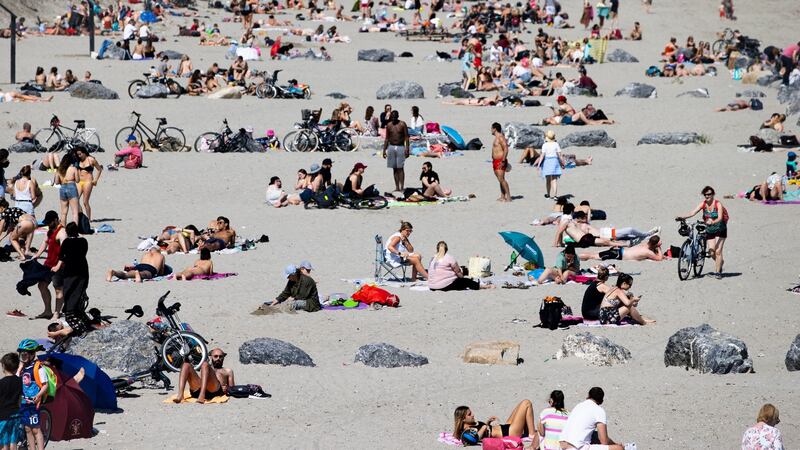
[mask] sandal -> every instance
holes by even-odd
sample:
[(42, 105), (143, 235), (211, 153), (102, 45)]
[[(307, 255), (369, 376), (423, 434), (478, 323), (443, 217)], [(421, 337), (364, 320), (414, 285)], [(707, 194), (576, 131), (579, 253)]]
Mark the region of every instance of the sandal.
[(16, 318), (26, 317), (26, 315), (17, 309), (16, 309), (12, 311), (9, 311), (5, 314), (9, 317)]

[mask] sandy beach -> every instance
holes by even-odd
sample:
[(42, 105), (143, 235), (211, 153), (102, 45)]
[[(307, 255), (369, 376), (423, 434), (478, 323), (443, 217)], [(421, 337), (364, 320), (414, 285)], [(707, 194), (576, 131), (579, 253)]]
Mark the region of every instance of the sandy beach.
[[(52, 448), (367, 448), (446, 449), (436, 436), (453, 428), (453, 409), (468, 404), (481, 420), (493, 414), (503, 419), (520, 399), (532, 400), (537, 417), (553, 388), (563, 390), (568, 409), (583, 400), (592, 385), (605, 388), (610, 435), (617, 441), (637, 443), (639, 449), (735, 449), (764, 402), (779, 407), (785, 448), (800, 446), (800, 405), (797, 401), (799, 374), (785, 370), (784, 357), (798, 330), (799, 298), (785, 290), (797, 283), (797, 205), (770, 206), (721, 196), (743, 192), (785, 166), (786, 152), (746, 153), (737, 150), (772, 112), (783, 112), (774, 88), (740, 84), (719, 64), (717, 77), (645, 78), (671, 36), (711, 41), (723, 27), (734, 27), (768, 45), (783, 47), (797, 40), (798, 4), (775, 0), (738, 0), (737, 22), (719, 21), (716, 2), (657, 1), (650, 15), (635, 1), (622, 2), (620, 23), (624, 34), (639, 20), (645, 32), (643, 41), (610, 41), (608, 51), (621, 47), (641, 62), (587, 65), (601, 97), (569, 99), (576, 108), (590, 102), (619, 123), (605, 126), (551, 127), (559, 138), (580, 129), (604, 129), (618, 143), (616, 148), (570, 147), (567, 152), (594, 159), (591, 166), (566, 170), (558, 189), (607, 212), (603, 226), (661, 227), (665, 245), (682, 244), (674, 218), (699, 204), (703, 186), (712, 185), (730, 214), (724, 279), (704, 277), (678, 281), (676, 259), (659, 262), (617, 261), (617, 267), (635, 277), (633, 291), (644, 296), (639, 309), (658, 323), (652, 326), (556, 330), (537, 329), (540, 300), (554, 294), (578, 312), (585, 286), (576, 284), (444, 293), (387, 287), (400, 298), (400, 308), (254, 316), (249, 313), (283, 290), (283, 266), (309, 259), (321, 294), (352, 294), (357, 287), (342, 280), (373, 276), (374, 235), (390, 236), (404, 219), (414, 225), (413, 243), (427, 265), (441, 239), (462, 265), (474, 254), (491, 258), (493, 272), (502, 272), (512, 252), (497, 232), (518, 231), (535, 236), (549, 264), (555, 260), (554, 227), (530, 226), (530, 222), (549, 213), (553, 202), (543, 197), (545, 184), (534, 168), (517, 164), (521, 150), (511, 150), (512, 171), (507, 175), (512, 195), (521, 197), (508, 204), (495, 202), (499, 189), (491, 168), (491, 122), (541, 122), (550, 108), (472, 107), (445, 105), (437, 95), (437, 84), (460, 80), (460, 63), (424, 60), (435, 52), (457, 50), (459, 42), (409, 42), (393, 33), (357, 33), (358, 22), (335, 23), (353, 42), (325, 44), (333, 61), (255, 61), (249, 66), (261, 70), (282, 69), (281, 80), (295, 78), (312, 86), (312, 100), (262, 100), (250, 95), (238, 100), (211, 100), (201, 96), (133, 101), (125, 94), (129, 80), (139, 78), (154, 62), (89, 59), (87, 37), (29, 37), (17, 43), (17, 82), (32, 79), (36, 65), (91, 73), (121, 96), (119, 100), (81, 100), (58, 92), (51, 103), (3, 103), (0, 109), (0, 146), (8, 147), (24, 121), (43, 129), (54, 113), (68, 126), (77, 118), (97, 129), (106, 152), (95, 155), (103, 166), (113, 162), (113, 138), (137, 110), (149, 126), (160, 116), (185, 131), (188, 145), (202, 132), (218, 130), (226, 117), (234, 128), (251, 126), (259, 137), (272, 128), (282, 139), (305, 108), (322, 108), (324, 117), (340, 102), (325, 94), (343, 92), (359, 121), (370, 104), (378, 111), (388, 102), (407, 119), (414, 104), (426, 118), (483, 141), (484, 149), (442, 159), (410, 158), (406, 163), (406, 185), (417, 185), (421, 163), (431, 160), (443, 183), (458, 195), (476, 194), (470, 201), (427, 206), (391, 207), (380, 211), (307, 210), (300, 206), (275, 209), (264, 202), (269, 177), (280, 176), (289, 192), (297, 171), (330, 156), (335, 180), (343, 181), (356, 161), (366, 164), (365, 182), (391, 192), (392, 175), (381, 156), (365, 150), (348, 153), (264, 153), (258, 154), (144, 153), (145, 169), (103, 173), (92, 195), (93, 216), (113, 226), (115, 233), (89, 236), (90, 304), (124, 320), (123, 310), (139, 303), (152, 318), (157, 298), (170, 289), (172, 300), (182, 302), (181, 318), (229, 356), (226, 365), (235, 371), (237, 383), (259, 383), (273, 398), (264, 400), (236, 400), (220, 405), (165, 405), (163, 391), (139, 389), (140, 397), (119, 399), (123, 413), (95, 415), (95, 438), (51, 444)], [(140, 259), (137, 236), (156, 234), (166, 225), (204, 224), (222, 214), (239, 235), (249, 239), (270, 236), (253, 251), (213, 257), (215, 270), (239, 274), (217, 281), (104, 282), (105, 271)], [(705, 323), (745, 340), (756, 373), (715, 376), (663, 365), (666, 340), (679, 329)], [(631, 362), (613, 367), (595, 367), (577, 358), (553, 359), (565, 335), (589, 330), (631, 350)], [(300, 347), (313, 358), (316, 368), (239, 364), (238, 346), (257, 337), (275, 337)], [(215, 62), (228, 66), (224, 47), (200, 47), (197, 38), (173, 36), (190, 18), (172, 18), (151, 28), (168, 39), (155, 47), (187, 53), (202, 71)], [(429, 358), (430, 364), (412, 368), (376, 369), (352, 362), (359, 346), (383, 341)], [(521, 366), (466, 365), (459, 357), (468, 343), (487, 340), (511, 340), (520, 343)], [(19, 309), (32, 317), (42, 309), (39, 294), (23, 298), (14, 290), (21, 273), (16, 262), (0, 263), (0, 290), (5, 310)], [(11, 352), (22, 337), (43, 338), (46, 322), (1, 317), (0, 348)], [(711, 139), (708, 144), (683, 146), (635, 145), (646, 132), (695, 131)], [(375, 100), (375, 90), (389, 80), (415, 80), (424, 87), (424, 100)], [(713, 112), (747, 88), (765, 91), (764, 111)], [(376, 48), (414, 54), (391, 63), (356, 62), (357, 50)], [(242, 24), (221, 21), (231, 15), (201, 4), (200, 19), (219, 23), (223, 34), (239, 37)], [(579, 24), (581, 1), (561, 2), (577, 29), (547, 31), (572, 40), (588, 35)], [(657, 87), (657, 99), (637, 99), (613, 95), (630, 82), (645, 82)], [(59, 206), (57, 190), (47, 186), (36, 216)], [(41, 155), (11, 154), (7, 178)], [(8, 83), (8, 39), (0, 41), (0, 81)], [(166, 257), (173, 268), (189, 267), (197, 256), (177, 254)], [(707, 88), (711, 98), (675, 97), (696, 88)], [(520, 38), (529, 44), (539, 25), (529, 25)], [(798, 133), (797, 116), (788, 117), (787, 131)], [(301, 47), (319, 47), (295, 37), (283, 37)], [(559, 69), (569, 78), (578, 76), (575, 68)], [(53, 174), (35, 171), (40, 184)]]

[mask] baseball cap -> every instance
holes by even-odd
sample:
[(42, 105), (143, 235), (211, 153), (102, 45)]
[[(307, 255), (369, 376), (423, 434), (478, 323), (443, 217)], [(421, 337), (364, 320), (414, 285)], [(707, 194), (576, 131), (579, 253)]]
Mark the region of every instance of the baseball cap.
[(309, 170), (308, 173), (310, 174), (314, 174), (320, 171), (321, 168), (319, 164), (315, 163), (311, 165)]
[(135, 135), (132, 134), (127, 137), (127, 142), (137, 141), (137, 137), (136, 139)]
[(359, 162), (354, 165), (354, 170), (363, 169), (367, 168), (367, 166), (360, 162)]
[(303, 260), (299, 265), (299, 267), (304, 268), (307, 270), (314, 270), (312, 264), (307, 260)]
[(288, 264), (284, 270), (285, 279), (286, 278), (287, 278), (291, 275), (295, 274), (297, 272), (297, 268), (295, 265), (291, 264), (289, 266)]
[(323, 167), (325, 165), (332, 165), (333, 163), (333, 161), (329, 158), (325, 158), (326, 159), (323, 159), (322, 163)]
[(561, 95), (557, 97), (557, 101), (560, 102), (566, 102), (567, 100), (565, 96)]

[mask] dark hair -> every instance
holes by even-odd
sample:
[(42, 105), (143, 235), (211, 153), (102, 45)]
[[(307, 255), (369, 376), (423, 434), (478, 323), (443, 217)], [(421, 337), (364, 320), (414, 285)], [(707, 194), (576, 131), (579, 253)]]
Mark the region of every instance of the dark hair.
[(585, 200), (581, 201), (579, 205), (582, 206), (590, 206), (590, 205), (589, 201)]
[(53, 210), (49, 210), (45, 214), (43, 223), (48, 226), (52, 223), (54, 222), (58, 223), (59, 217), (57, 212)]
[(230, 223), (229, 219), (223, 216), (219, 216), (217, 219), (217, 221), (223, 221), (226, 225), (230, 225)]
[(43, 67), (40, 66), (36, 68), (36, 75), (40, 75), (44, 73), (44, 71)]
[(617, 279), (616, 284), (617, 288), (622, 286), (622, 284), (626, 283), (630, 286), (631, 286), (633, 282), (633, 278), (631, 275), (623, 273), (619, 273)]
[(412, 106), (411, 111), (412, 109), (412, 115), (419, 116), (419, 107), (417, 106)]
[(498, 132), (502, 132), (502, 128), (500, 124), (498, 122), (494, 122), (491, 126), (492, 129)]
[(31, 167), (30, 165), (26, 165), (21, 168), (19, 173), (20, 177), (30, 178), (31, 176)]
[(372, 106), (368, 106), (366, 109), (365, 114), (365, 119), (369, 120), (370, 119), (371, 119), (374, 113), (374, 109)]
[(306, 175), (308, 174), (306, 170), (301, 168), (301, 169), (298, 170), (298, 173), (303, 173), (301, 174)]
[(270, 178), (269, 185), (273, 185), (275, 182), (276, 181), (280, 179), (278, 176), (274, 176)]
[(563, 206), (562, 211), (563, 214), (567, 214), (572, 215), (575, 210), (575, 205), (569, 202)]
[(550, 395), (550, 400), (552, 400), (552, 407), (561, 412), (565, 412), (564, 395), (562, 391), (558, 390), (553, 390)]
[(390, 119), (394, 121), (399, 119), (399, 112), (396, 110), (392, 110), (392, 111), (390, 114)]
[(564, 196), (560, 196), (556, 198), (556, 204), (559, 205), (565, 205), (568, 201), (566, 197)]
[(75, 222), (71, 222), (66, 225), (66, 232), (68, 237), (74, 238), (79, 236), (79, 230), (78, 226)]
[(648, 240), (648, 246), (657, 246), (657, 245), (660, 241), (660, 237), (657, 235), (652, 235)]
[(4, 198), (0, 198), (0, 208), (5, 209), (9, 207), (9, 205), (8, 201)]
[(422, 164), (423, 167), (428, 167), (428, 169), (432, 169), (432, 163), (427, 161)]
[(7, 159), (9, 155), (9, 151), (5, 148), (0, 148), (0, 159)]
[(73, 154), (74, 153), (77, 157), (77, 152), (81, 152), (87, 155), (88, 157), (89, 153), (89, 152), (84, 146), (80, 145), (76, 145), (72, 147)]
[(11, 373), (15, 373), (18, 368), (20, 363), (18, 353), (7, 353), (0, 359), (0, 363), (2, 364), (3, 369), (7, 372)]
[(211, 258), (211, 253), (209, 249), (204, 247), (205, 248), (200, 249), (200, 259), (203, 260), (210, 260)]
[(599, 405), (603, 404), (604, 396), (604, 392), (602, 388), (598, 387), (592, 387), (589, 392), (588, 397), (588, 398), (593, 400)]
[(571, 255), (575, 256), (575, 246), (571, 244), (567, 244), (563, 252), (565, 256), (566, 255)]
[(199, 231), (195, 225), (191, 224), (186, 226), (185, 225), (184, 229), (188, 229), (193, 231), (197, 233), (199, 232)]
[(702, 189), (701, 193), (705, 195), (705, 193), (710, 192), (711, 196), (715, 194), (715, 190), (710, 186), (706, 186)]
[(573, 213), (573, 217), (576, 219), (585, 219), (587, 216), (585, 212), (583, 211), (576, 211)]

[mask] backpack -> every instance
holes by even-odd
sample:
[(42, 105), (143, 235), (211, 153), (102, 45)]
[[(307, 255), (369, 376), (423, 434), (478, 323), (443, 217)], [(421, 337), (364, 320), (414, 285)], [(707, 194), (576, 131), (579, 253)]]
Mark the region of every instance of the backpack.
[(330, 209), (335, 208), (336, 204), (335, 197), (336, 199), (335, 191), (335, 187), (331, 186), (324, 191), (315, 195), (315, 202), (318, 208)]
[(77, 222), (78, 228), (78, 232), (81, 234), (93, 234), (94, 232), (91, 227), (91, 224), (87, 216), (83, 212), (79, 212), (78, 223)]
[(469, 150), (479, 150), (483, 148), (483, 144), (481, 140), (478, 138), (472, 138), (466, 145), (466, 149)]
[(646, 71), (646, 76), (651, 77), (660, 77), (662, 74), (661, 70), (656, 66), (650, 66)]
[(750, 101), (750, 105), (751, 109), (756, 111), (764, 109), (763, 108), (763, 104), (759, 99), (753, 98)]
[(564, 305), (563, 301), (558, 297), (549, 296), (544, 298), (541, 304), (539, 314), (541, 327), (553, 330), (557, 329), (562, 319), (562, 312)]
[(759, 152), (769, 152), (773, 151), (774, 144), (768, 143), (758, 136), (752, 135), (749, 139), (752, 146), (754, 147), (754, 151)]
[(124, 160), (124, 167), (127, 169), (136, 169), (142, 167), (142, 159), (139, 155), (131, 154)]
[(33, 372), (35, 381), (37, 385), (41, 388), (43, 384), (39, 376), (39, 369), (44, 368), (47, 378), (47, 397), (54, 398), (56, 394), (57, 389), (58, 381), (57, 377), (54, 371), (48, 366), (41, 363), (41, 361), (37, 361), (34, 363)]

